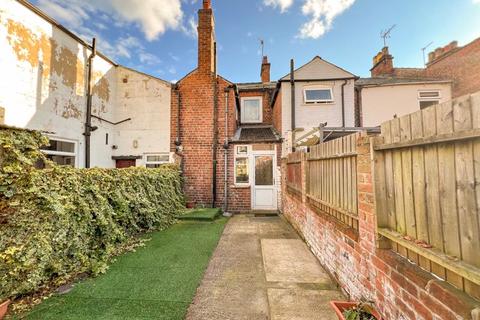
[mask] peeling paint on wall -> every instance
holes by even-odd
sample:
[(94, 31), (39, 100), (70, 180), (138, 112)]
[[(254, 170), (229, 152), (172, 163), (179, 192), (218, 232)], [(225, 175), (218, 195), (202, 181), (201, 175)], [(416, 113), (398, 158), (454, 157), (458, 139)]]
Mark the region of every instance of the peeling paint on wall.
[(69, 49), (58, 45), (56, 41), (48, 37), (44, 34), (37, 36), (29, 29), (22, 24), (9, 19), (7, 23), (8, 40), (14, 51), (18, 60), (29, 63), (32, 68), (42, 67), (42, 77), (46, 79), (50, 76), (52, 72), (59, 76), (67, 87), (74, 89), (78, 88), (77, 93), (84, 94), (83, 89), (85, 85), (85, 70), (84, 63), (78, 58), (76, 54)]
[(110, 101), (110, 86), (109, 82), (104, 76), (100, 74), (97, 74), (93, 77), (99, 79), (97, 82), (95, 79), (95, 84), (93, 88), (93, 94), (95, 95), (106, 102)]

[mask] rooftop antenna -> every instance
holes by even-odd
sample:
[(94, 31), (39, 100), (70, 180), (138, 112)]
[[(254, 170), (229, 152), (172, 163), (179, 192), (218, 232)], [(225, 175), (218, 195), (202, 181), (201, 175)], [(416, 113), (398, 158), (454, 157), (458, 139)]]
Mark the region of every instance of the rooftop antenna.
[(424, 66), (426, 66), (426, 54), (425, 56), (426, 49), (430, 47), (434, 42), (433, 41), (431, 42), (427, 45), (421, 49), (423, 53), (423, 58)]
[(384, 47), (388, 46), (387, 45), (387, 39), (391, 37), (391, 33), (392, 31), (396, 26), (396, 24), (394, 24), (387, 30), (382, 31), (381, 34), (381, 38), (383, 38), (384, 43)]
[(261, 54), (263, 60), (264, 52), (264, 44), (265, 44), (263, 39), (259, 38), (261, 49)]

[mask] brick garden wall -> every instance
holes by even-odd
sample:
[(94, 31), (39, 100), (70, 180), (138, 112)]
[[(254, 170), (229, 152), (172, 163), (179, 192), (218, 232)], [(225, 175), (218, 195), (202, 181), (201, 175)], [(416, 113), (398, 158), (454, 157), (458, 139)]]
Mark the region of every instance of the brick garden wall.
[(286, 189), (286, 160), (282, 161), (282, 173), (283, 214), (297, 230), (304, 239), (320, 262), (338, 283), (344, 292), (353, 300), (367, 299), (374, 302), (376, 307), (385, 319), (419, 320), (480, 319), (480, 303), (447, 283), (437, 278), (390, 250), (377, 248), (376, 221), (376, 214), (372, 168), (372, 156), (369, 137), (362, 135), (357, 142), (358, 155), (357, 166), (359, 224), (358, 239), (343, 231), (344, 227), (332, 216), (313, 209), (307, 204), (306, 197), (305, 169), (306, 161), (302, 161), (303, 183), (303, 197), (290, 195)]

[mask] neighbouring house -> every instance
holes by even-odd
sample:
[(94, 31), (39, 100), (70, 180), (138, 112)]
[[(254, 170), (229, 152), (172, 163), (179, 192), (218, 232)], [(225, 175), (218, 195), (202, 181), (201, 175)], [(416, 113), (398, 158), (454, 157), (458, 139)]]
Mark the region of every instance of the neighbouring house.
[(353, 74), (317, 56), (307, 63), (294, 71), (293, 60), (291, 67), (292, 72), (280, 79), (271, 104), (273, 108), (275, 123), (284, 140), (282, 155), (286, 155), (294, 150), (299, 140), (305, 141), (304, 146), (313, 145), (319, 142), (318, 130), (319, 126), (327, 126), (331, 128), (355, 127), (354, 98), (354, 83), (357, 77)]
[[(3, 0), (0, 4), (0, 46), (1, 50), (0, 69), (2, 73), (0, 80), (0, 108), (6, 125), (43, 131), (51, 138), (51, 145), (43, 149), (50, 159), (60, 164), (81, 167), (116, 167), (140, 166), (155, 167), (170, 160), (170, 124), (171, 84), (165, 81), (119, 65), (100, 53), (93, 54), (93, 47), (79, 38), (25, 0)], [(89, 92), (89, 78), (91, 83), (91, 96)]]
[(455, 98), (480, 91), (480, 38), (477, 39), (461, 47), (458, 46), (458, 42), (454, 41), (447, 45), (436, 49), (428, 54), (428, 62), (425, 71), (425, 75), (432, 78), (441, 79), (452, 80), (452, 97)]
[(210, 0), (204, 0), (202, 8), (198, 13), (198, 67), (187, 75), (176, 84), (172, 92), (171, 149), (180, 158), (185, 179), (185, 192), (191, 206), (222, 206), (228, 211), (278, 210), (279, 175), (281, 138), (275, 129), (270, 100), (276, 85), (270, 81), (270, 65), (266, 56), (262, 62), (260, 83), (236, 84), (217, 75), (216, 60), (215, 21)]
[(442, 80), (425, 77), (423, 69), (413, 68), (394, 68), (393, 63), (393, 57), (389, 52), (388, 47), (384, 47), (373, 59), (373, 66), (371, 70), (372, 77), (368, 78), (360, 78), (355, 83), (355, 110), (356, 118), (355, 125), (361, 127), (375, 127), (386, 121), (393, 119), (442, 102), (451, 100), (451, 80)]
[(402, 68), (394, 67), (393, 57), (389, 52), (389, 48), (385, 47), (374, 57), (371, 72), (371, 78), (361, 78), (356, 83), (356, 126), (376, 126), (395, 117), (411, 113), (428, 106), (450, 100), (454, 98), (468, 94), (472, 94), (480, 90), (480, 38), (477, 39), (460, 48), (455, 40), (444, 47), (440, 47), (429, 53), (426, 68)]

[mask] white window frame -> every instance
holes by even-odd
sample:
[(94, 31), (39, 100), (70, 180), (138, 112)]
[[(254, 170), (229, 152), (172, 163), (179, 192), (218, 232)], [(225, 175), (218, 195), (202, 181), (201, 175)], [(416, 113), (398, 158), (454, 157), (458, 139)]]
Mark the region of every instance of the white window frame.
[[(251, 159), (250, 154), (251, 154), (250, 150), (250, 146), (246, 145), (235, 145), (234, 169), (233, 177), (234, 179), (234, 185), (237, 186), (241, 186), (245, 187), (250, 185), (251, 177)], [(237, 163), (237, 159), (245, 159), (247, 164), (248, 180), (247, 182), (237, 182), (237, 175), (236, 177), (237, 169), (236, 171)], [(245, 154), (239, 154), (238, 151), (238, 147), (246, 147), (247, 149), (247, 153)]]
[[(442, 98), (441, 91), (442, 90), (437, 89), (434, 89), (430, 90), (419, 90), (418, 93), (418, 99), (421, 100), (425, 100), (430, 101), (439, 100)], [(438, 96), (434, 97), (422, 97), (421, 94), (424, 93), (432, 93), (434, 92), (438, 93)]]
[[(442, 95), (441, 94), (441, 90), (437, 89), (432, 89), (430, 90), (418, 90), (417, 96), (418, 98), (418, 103), (419, 109), (423, 109), (421, 107), (421, 102), (434, 102), (437, 104), (439, 104), (441, 100)], [(425, 93), (428, 92), (434, 92), (438, 93), (438, 96), (436, 97), (423, 97), (422, 98), (421, 93)]]
[[(333, 88), (330, 86), (320, 86), (316, 85), (318, 86), (307, 86), (303, 88), (304, 102), (306, 104), (333, 104), (335, 101), (334, 97)], [(322, 100), (324, 99), (316, 100), (308, 100), (307, 97), (307, 91), (309, 91), (310, 90), (329, 90), (332, 99), (330, 100)]]
[[(255, 96), (257, 97), (242, 97), (241, 100), (241, 123), (262, 123), (263, 121), (263, 97), (259, 96)], [(249, 121), (245, 120), (245, 118), (244, 105), (245, 101), (253, 101), (251, 100), (259, 101), (259, 109), (260, 107), (259, 113), (260, 119), (255, 121)]]
[[(144, 162), (145, 168), (148, 168), (148, 165), (159, 165), (166, 164), (170, 163), (170, 153), (165, 152), (163, 153), (154, 153), (144, 154)], [(155, 156), (167, 156), (168, 154), (168, 161), (148, 161), (148, 157)]]
[(48, 136), (49, 140), (52, 141), (56, 141), (70, 143), (74, 144), (74, 152), (64, 152), (60, 151), (44, 150), (40, 148), (40, 151), (46, 155), (61, 156), (70, 157), (74, 157), (74, 167), (78, 169), (78, 160), (79, 162), (78, 155), (78, 141), (63, 138), (59, 138), (54, 136)]

